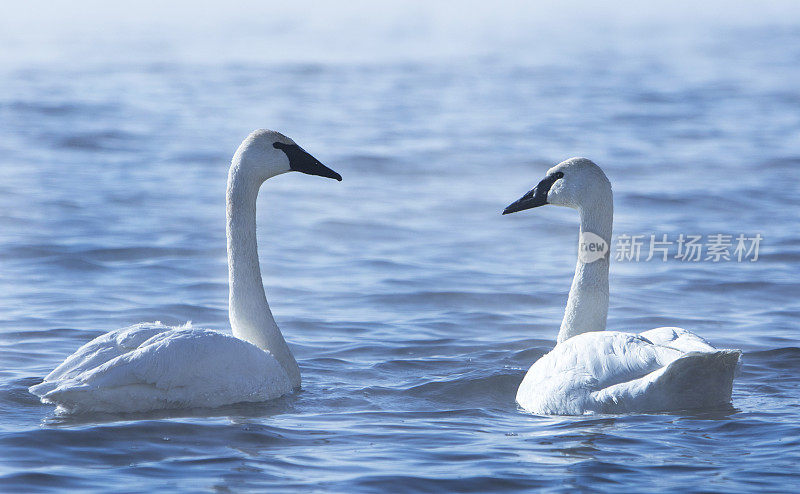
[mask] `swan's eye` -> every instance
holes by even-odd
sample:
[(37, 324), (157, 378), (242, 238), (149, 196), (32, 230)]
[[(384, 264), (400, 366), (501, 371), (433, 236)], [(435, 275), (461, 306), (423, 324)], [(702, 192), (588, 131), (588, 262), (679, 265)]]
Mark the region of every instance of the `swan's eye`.
[(564, 173), (559, 171), (554, 174), (555, 179), (560, 179), (564, 177)]

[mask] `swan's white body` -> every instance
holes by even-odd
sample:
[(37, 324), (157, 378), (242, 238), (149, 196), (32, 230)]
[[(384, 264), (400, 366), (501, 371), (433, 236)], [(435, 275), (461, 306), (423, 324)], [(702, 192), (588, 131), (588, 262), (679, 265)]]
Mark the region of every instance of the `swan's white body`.
[(544, 414), (577, 415), (589, 412), (602, 413), (616, 413), (677, 410), (718, 406), (730, 402), (732, 382), (740, 355), (740, 351), (716, 350), (700, 338), (684, 329), (664, 327), (637, 334), (613, 331), (596, 331), (579, 334), (559, 344), (530, 367), (518, 390), (516, 398), (521, 407), (533, 413)]
[(294, 385), (275, 358), (255, 345), (223, 333), (201, 329), (175, 328), (156, 323), (142, 323), (102, 335), (83, 346), (48, 375), (44, 382), (30, 389), (47, 403), (56, 403), (63, 411), (76, 412), (132, 412), (168, 408), (214, 407), (239, 402), (255, 402), (273, 399), (291, 392)]
[[(608, 306), (608, 284), (609, 252), (599, 259), (585, 261), (581, 251), (556, 346), (531, 366), (518, 389), (516, 400), (521, 407), (532, 413), (570, 415), (589, 413), (615, 413), (674, 410), (718, 406), (730, 403), (733, 378), (741, 356), (740, 350), (717, 350), (702, 338), (682, 328), (662, 327), (637, 334), (605, 330)], [(536, 189), (509, 207), (507, 213), (547, 204), (555, 204), (577, 209), (581, 216), (581, 234), (594, 233), (610, 245), (613, 217), (613, 201), (610, 183), (600, 168), (589, 160), (575, 157), (554, 167)]]
[[(292, 170), (340, 178), (295, 145), (293, 141), (276, 132), (261, 130), (252, 133), (240, 146), (233, 158), (228, 180), (227, 197), (227, 240), (230, 290), (229, 315), (234, 336), (208, 330), (166, 326), (158, 322), (138, 324), (101, 335), (80, 348), (47, 376), (42, 383), (31, 387), (30, 392), (39, 396), (43, 403), (56, 403), (60, 412), (130, 412), (169, 408), (213, 407), (240, 402), (257, 402), (277, 398), (299, 387), (301, 382), (299, 368), (269, 309), (262, 284), (256, 244), (256, 198), (261, 184), (270, 177)], [(295, 167), (284, 148), (290, 148), (292, 159), (309, 161), (312, 171)]]

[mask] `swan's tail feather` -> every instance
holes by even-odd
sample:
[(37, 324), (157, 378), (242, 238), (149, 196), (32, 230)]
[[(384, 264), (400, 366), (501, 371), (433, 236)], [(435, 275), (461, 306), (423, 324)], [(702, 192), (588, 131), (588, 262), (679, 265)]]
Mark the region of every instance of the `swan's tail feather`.
[(43, 382), (29, 387), (28, 390), (30, 393), (42, 398), (48, 393), (54, 389), (58, 386), (58, 382), (48, 381), (43, 381)]
[(730, 403), (733, 381), (741, 355), (741, 350), (721, 350), (707, 353), (693, 352), (673, 361), (665, 370), (663, 374), (655, 380), (652, 386), (668, 396), (677, 396), (682, 408), (699, 408), (716, 406)]
[(673, 361), (668, 365), (639, 379), (615, 385), (593, 393), (599, 411), (605, 413), (656, 411), (707, 408), (730, 404), (733, 380), (741, 357), (741, 350), (719, 350), (714, 352), (690, 352)]
[[(69, 380), (61, 381), (46, 381), (28, 388), (29, 392), (39, 397), (41, 402), (45, 404), (54, 404), (58, 406), (56, 412), (58, 413), (79, 408), (81, 401), (81, 393), (88, 389), (88, 386)], [(78, 399), (76, 400), (76, 394)]]

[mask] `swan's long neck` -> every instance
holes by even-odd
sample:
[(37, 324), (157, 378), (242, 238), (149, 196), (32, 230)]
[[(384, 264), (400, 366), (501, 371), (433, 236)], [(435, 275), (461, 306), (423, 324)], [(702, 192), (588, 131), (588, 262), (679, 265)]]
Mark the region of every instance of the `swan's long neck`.
[(265, 294), (262, 281), (258, 255), (256, 233), (256, 200), (261, 182), (248, 176), (248, 171), (241, 165), (238, 153), (231, 166), (228, 179), (226, 216), (227, 220), (227, 249), (229, 272), (229, 316), (234, 336), (251, 343), (272, 354), (283, 368), (296, 387), (300, 386), (300, 374), (299, 367), (277, 325), (270, 310)]
[(613, 216), (613, 200), (609, 189), (608, 193), (590, 205), (579, 209), (581, 220), (580, 233), (591, 232), (601, 237), (609, 247), (607, 254), (601, 259), (588, 263), (581, 261), (580, 252), (563, 319), (557, 340), (560, 343), (575, 335), (591, 331), (603, 331), (606, 327), (609, 299), (609, 283), (608, 279)]

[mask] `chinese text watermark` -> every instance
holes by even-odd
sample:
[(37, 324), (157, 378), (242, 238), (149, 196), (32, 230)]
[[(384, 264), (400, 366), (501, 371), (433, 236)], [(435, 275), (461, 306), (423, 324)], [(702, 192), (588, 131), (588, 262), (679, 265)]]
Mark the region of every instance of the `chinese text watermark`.
[(643, 262), (658, 261), (665, 262), (672, 260), (683, 262), (756, 262), (759, 257), (759, 250), (763, 236), (759, 233), (753, 235), (737, 234), (724, 234), (720, 233), (704, 235), (698, 234), (681, 234), (676, 235), (660, 234), (641, 235), (619, 234), (615, 239), (613, 252), (615, 261)]

